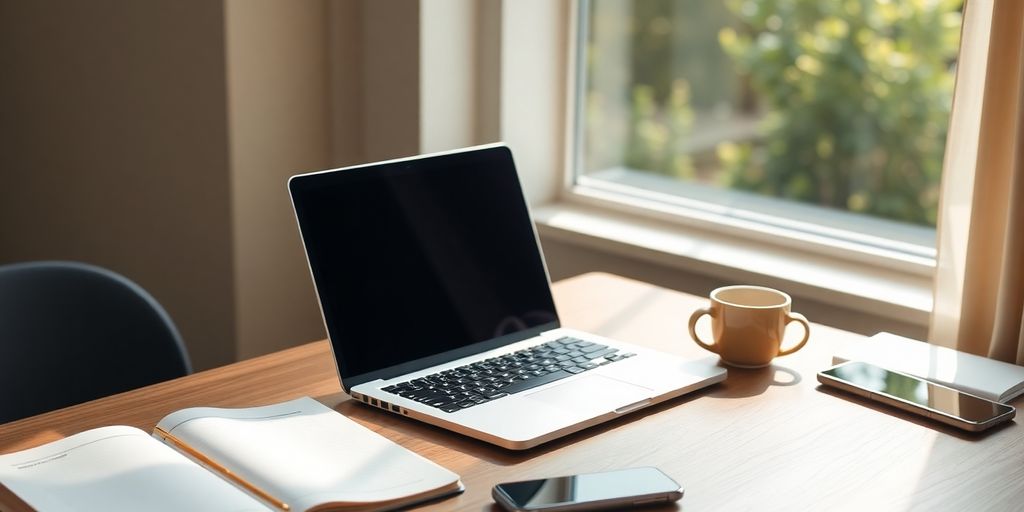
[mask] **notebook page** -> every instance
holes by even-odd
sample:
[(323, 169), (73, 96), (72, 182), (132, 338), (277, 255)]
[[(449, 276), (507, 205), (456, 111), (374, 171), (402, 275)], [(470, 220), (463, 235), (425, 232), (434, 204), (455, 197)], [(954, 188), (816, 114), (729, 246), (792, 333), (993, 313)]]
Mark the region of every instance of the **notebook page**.
[(184, 510), (217, 512), (268, 511), (267, 507), (137, 428), (121, 426), (108, 426), (87, 431), (39, 447), (0, 456), (0, 482), (37, 510), (48, 512), (80, 511), (85, 510), (175, 512)]
[(371, 503), (398, 499), (451, 485), (458, 481), (457, 475), (365, 428), (313, 399), (307, 397), (274, 405), (242, 409), (192, 408), (173, 413), (158, 423), (160, 427), (297, 510), (306, 510), (322, 503)]

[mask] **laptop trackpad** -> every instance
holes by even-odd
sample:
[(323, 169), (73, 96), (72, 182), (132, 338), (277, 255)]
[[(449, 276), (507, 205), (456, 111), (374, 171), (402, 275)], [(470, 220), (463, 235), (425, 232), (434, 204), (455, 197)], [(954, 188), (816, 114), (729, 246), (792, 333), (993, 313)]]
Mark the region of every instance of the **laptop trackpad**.
[(606, 412), (650, 398), (653, 394), (653, 390), (600, 375), (589, 375), (578, 379), (533, 393), (524, 397), (531, 400), (535, 400), (564, 409), (592, 412)]

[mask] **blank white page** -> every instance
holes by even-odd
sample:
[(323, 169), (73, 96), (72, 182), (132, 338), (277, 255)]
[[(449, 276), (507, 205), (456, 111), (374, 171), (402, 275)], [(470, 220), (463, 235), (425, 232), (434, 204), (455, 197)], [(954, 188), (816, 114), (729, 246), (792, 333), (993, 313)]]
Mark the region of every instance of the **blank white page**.
[(39, 447), (0, 456), (0, 482), (37, 510), (48, 512), (75, 512), (84, 510), (169, 512), (187, 511), (232, 512), (252, 511), (267, 512), (266, 506), (137, 428), (122, 426), (108, 426), (87, 431)]
[(274, 405), (242, 409), (192, 408), (173, 413), (162, 420), (158, 426), (297, 510), (306, 510), (322, 503), (371, 503), (391, 500), (422, 493), (453, 484), (459, 480), (457, 475), (369, 430), (311, 398), (305, 397)]

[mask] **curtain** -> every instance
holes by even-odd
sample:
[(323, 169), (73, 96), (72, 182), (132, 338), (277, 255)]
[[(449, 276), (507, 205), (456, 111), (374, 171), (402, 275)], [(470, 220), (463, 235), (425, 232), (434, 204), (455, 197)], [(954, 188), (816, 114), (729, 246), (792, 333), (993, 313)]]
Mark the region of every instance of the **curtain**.
[(938, 227), (938, 251), (934, 304), (929, 334), (929, 342), (1017, 364), (1024, 364), (1024, 61), (1024, 1), (968, 0), (965, 6), (952, 115), (944, 160)]

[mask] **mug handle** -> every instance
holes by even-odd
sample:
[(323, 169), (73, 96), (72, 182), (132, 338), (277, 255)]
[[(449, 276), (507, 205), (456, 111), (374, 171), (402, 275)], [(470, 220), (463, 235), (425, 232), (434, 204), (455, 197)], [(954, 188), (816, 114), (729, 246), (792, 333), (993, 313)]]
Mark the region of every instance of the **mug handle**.
[(787, 325), (792, 322), (797, 322), (803, 325), (805, 332), (802, 340), (796, 345), (788, 349), (782, 350), (781, 349), (777, 356), (782, 356), (794, 353), (799, 350), (805, 345), (809, 338), (810, 332), (809, 323), (805, 316), (795, 312), (787, 313), (785, 324)]
[(700, 346), (705, 349), (714, 353), (718, 353), (716, 345), (707, 344), (700, 339), (695, 330), (696, 324), (699, 318), (704, 315), (712, 315), (710, 308), (702, 308), (693, 312), (689, 320), (689, 332), (692, 339)]

